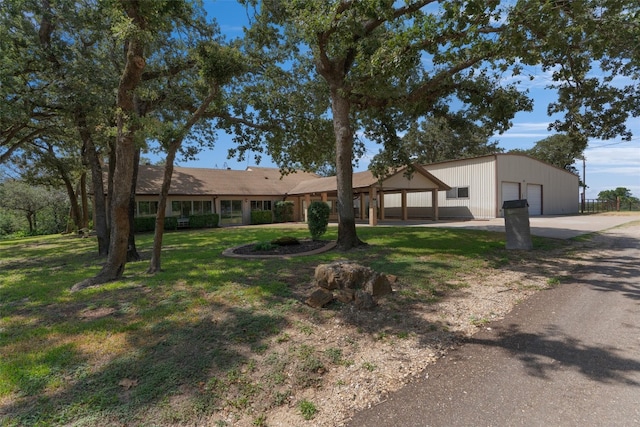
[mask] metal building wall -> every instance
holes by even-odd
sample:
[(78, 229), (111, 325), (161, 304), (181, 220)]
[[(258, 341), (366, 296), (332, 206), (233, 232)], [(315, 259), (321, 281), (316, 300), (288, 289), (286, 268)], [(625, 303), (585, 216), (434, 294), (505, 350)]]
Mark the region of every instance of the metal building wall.
[[(504, 181), (521, 183), (522, 198), (528, 198), (527, 191), (527, 184), (542, 185), (542, 215), (577, 214), (579, 207), (579, 177), (564, 170), (550, 165), (527, 156), (514, 154), (497, 155), (498, 184)], [(501, 195), (498, 195), (498, 206), (502, 206)], [(502, 210), (499, 215), (502, 216)]]
[(487, 219), (496, 217), (496, 165), (494, 155), (474, 158), (433, 164), (424, 166), (428, 171), (451, 187), (469, 187), (469, 197), (460, 199), (447, 199), (445, 192), (439, 192), (439, 204), (440, 218), (464, 218)]

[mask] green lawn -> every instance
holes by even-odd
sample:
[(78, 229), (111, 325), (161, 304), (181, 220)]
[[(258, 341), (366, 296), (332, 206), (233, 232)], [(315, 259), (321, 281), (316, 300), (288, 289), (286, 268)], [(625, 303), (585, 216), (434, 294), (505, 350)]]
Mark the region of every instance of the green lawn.
[[(340, 314), (341, 307), (337, 302), (321, 313), (302, 304), (304, 285), (311, 281), (315, 265), (340, 259), (354, 260), (386, 274), (397, 275), (404, 287), (393, 299), (399, 310), (413, 301), (433, 301), (453, 287), (465, 286), (453, 279), (473, 271), (507, 262), (513, 255), (505, 251), (503, 234), (461, 230), (391, 227), (359, 228), (359, 236), (370, 245), (345, 253), (334, 251), (309, 257), (259, 260), (227, 258), (220, 255), (224, 249), (245, 243), (266, 241), (285, 235), (306, 238), (309, 232), (303, 228), (249, 227), (166, 233), (164, 241), (162, 272), (154, 276), (146, 275), (152, 234), (139, 235), (136, 242), (145, 261), (128, 264), (123, 280), (71, 294), (70, 286), (98, 272), (102, 260), (95, 255), (95, 240), (66, 236), (50, 236), (0, 242), (0, 425), (81, 425), (194, 423), (224, 407), (255, 413), (255, 424), (261, 426), (270, 407), (285, 403), (287, 396), (299, 388), (319, 386), (320, 377), (314, 374), (333, 364), (345, 364), (340, 347), (318, 352), (300, 345), (287, 354), (277, 350), (279, 344), (288, 341), (291, 328), (312, 333), (314, 323)], [(270, 367), (267, 374), (253, 375), (257, 364)], [(538, 248), (549, 244), (549, 240), (533, 239)], [(331, 227), (325, 238), (336, 239), (336, 229)], [(287, 376), (294, 368), (300, 375)]]

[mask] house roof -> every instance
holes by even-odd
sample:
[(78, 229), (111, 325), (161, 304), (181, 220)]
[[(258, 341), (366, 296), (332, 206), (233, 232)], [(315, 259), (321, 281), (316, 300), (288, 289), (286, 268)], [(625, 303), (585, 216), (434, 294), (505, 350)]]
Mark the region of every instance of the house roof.
[[(297, 171), (283, 176), (278, 168), (250, 167), (244, 170), (174, 167), (169, 195), (192, 195), (222, 196), (226, 195), (245, 196), (273, 196), (298, 195), (338, 191), (336, 177), (321, 177), (315, 174)], [(406, 167), (393, 171), (381, 182), (369, 171), (353, 173), (353, 190), (363, 190), (373, 186), (385, 191), (398, 191), (404, 189), (410, 191), (422, 191), (434, 189), (449, 190), (449, 186), (441, 181), (419, 165), (413, 165), (414, 172), (410, 179), (404, 174)], [(136, 193), (140, 195), (158, 195), (163, 182), (164, 166), (140, 165), (138, 175)]]
[[(413, 166), (414, 172), (410, 179), (405, 176), (406, 167), (400, 168), (389, 174), (382, 182), (369, 171), (357, 172), (353, 174), (353, 179), (352, 186), (354, 190), (360, 190), (375, 186), (379, 189), (386, 191), (397, 191), (401, 190), (418, 191), (422, 191), (434, 189), (443, 190), (450, 190), (449, 186), (431, 174), (421, 166), (417, 164)], [(333, 192), (337, 191), (337, 180), (335, 176), (303, 181), (294, 187), (289, 193), (297, 195), (311, 193)]]
[[(318, 175), (299, 171), (283, 176), (278, 168), (251, 167), (243, 170), (174, 167), (169, 195), (239, 195), (243, 196), (260, 195), (280, 196), (286, 194), (302, 180), (318, 179)], [(140, 165), (137, 182), (136, 193), (150, 195), (159, 194), (162, 183), (165, 166)]]

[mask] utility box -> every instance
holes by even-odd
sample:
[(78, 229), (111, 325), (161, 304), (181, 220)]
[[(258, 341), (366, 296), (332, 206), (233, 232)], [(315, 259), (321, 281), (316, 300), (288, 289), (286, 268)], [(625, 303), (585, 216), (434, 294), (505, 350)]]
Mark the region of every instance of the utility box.
[(531, 238), (528, 205), (527, 199), (516, 200), (504, 201), (502, 206), (504, 213), (506, 237), (506, 249), (511, 250), (515, 249), (524, 250), (531, 250), (533, 246)]

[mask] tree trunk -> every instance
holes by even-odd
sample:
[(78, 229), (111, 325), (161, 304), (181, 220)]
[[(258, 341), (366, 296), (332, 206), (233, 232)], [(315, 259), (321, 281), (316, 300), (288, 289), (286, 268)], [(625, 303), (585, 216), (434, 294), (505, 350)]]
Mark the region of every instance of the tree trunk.
[(109, 242), (109, 231), (107, 221), (107, 211), (102, 168), (98, 151), (95, 146), (91, 133), (87, 126), (86, 115), (80, 110), (76, 115), (76, 124), (83, 143), (82, 152), (83, 164), (91, 170), (91, 182), (93, 193), (93, 211), (94, 222), (93, 227), (96, 232), (98, 244), (98, 252), (99, 256), (105, 256), (108, 254)]
[[(110, 201), (111, 221), (111, 231), (109, 253), (105, 264), (100, 272), (94, 277), (76, 284), (72, 287), (73, 291), (119, 279), (123, 274), (126, 262), (129, 232), (129, 212), (131, 189), (134, 170), (134, 162), (136, 151), (135, 134), (139, 127), (135, 122), (134, 91), (140, 83), (142, 74), (145, 67), (144, 46), (142, 40), (133, 39), (128, 41), (126, 48), (126, 60), (125, 67), (118, 86), (117, 101), (117, 134), (115, 156), (115, 167), (113, 179), (113, 196)], [(138, 10), (140, 4), (136, 2), (127, 3), (126, 12), (133, 22), (140, 30), (144, 30), (146, 25)]]
[(80, 193), (81, 201), (82, 209), (81, 207), (82, 216), (80, 224), (81, 228), (88, 229), (89, 227), (89, 207), (87, 189), (87, 175), (86, 171), (83, 171), (80, 178)]
[(152, 253), (149, 267), (146, 273), (153, 274), (161, 271), (161, 253), (165, 219), (165, 215), (168, 193), (170, 188), (176, 154), (180, 144), (173, 141), (170, 145), (167, 154), (162, 185), (158, 204), (158, 208), (156, 216), (154, 237)]
[(353, 167), (352, 163), (353, 155), (353, 133), (350, 122), (350, 102), (345, 98), (341, 96), (339, 88), (331, 88), (331, 99), (333, 119), (333, 124), (336, 142), (336, 168), (337, 190), (338, 233), (337, 247), (341, 250), (348, 250), (364, 243), (357, 237), (355, 222), (355, 216), (353, 206)]
[(135, 207), (136, 200), (135, 197), (137, 178), (139, 168), (140, 148), (136, 148), (135, 155), (133, 162), (133, 171), (129, 201), (129, 208), (128, 212), (129, 224), (129, 231), (127, 252), (127, 256), (126, 258), (127, 262), (139, 261), (141, 258), (137, 250), (135, 242), (135, 231), (134, 227)]

